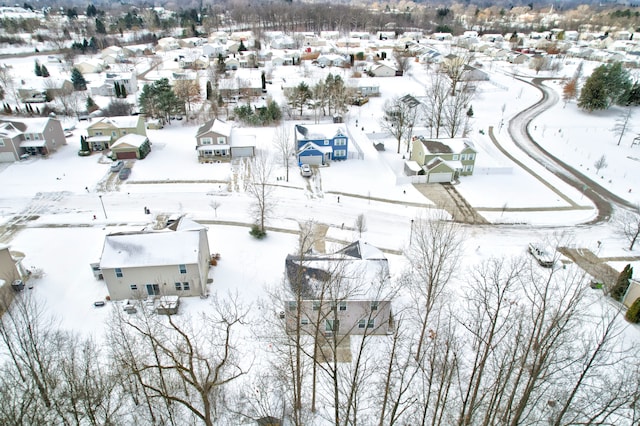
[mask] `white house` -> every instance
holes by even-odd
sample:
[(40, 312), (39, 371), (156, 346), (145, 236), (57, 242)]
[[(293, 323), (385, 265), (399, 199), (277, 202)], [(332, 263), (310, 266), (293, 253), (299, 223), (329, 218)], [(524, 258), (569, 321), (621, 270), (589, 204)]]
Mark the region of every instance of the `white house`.
[(110, 234), (105, 237), (100, 263), (101, 272), (112, 300), (117, 300), (158, 296), (198, 296), (207, 294), (207, 280), (211, 260), (206, 227), (182, 217), (173, 230), (168, 228), (160, 231), (127, 232)]
[(105, 79), (100, 82), (90, 84), (90, 91), (92, 95), (107, 96), (116, 96), (115, 85), (118, 84), (124, 86), (127, 94), (135, 94), (137, 91), (137, 79), (135, 71), (129, 71), (127, 72), (109, 72), (105, 73), (104, 78)]
[(369, 74), (376, 77), (391, 77), (396, 76), (396, 72), (397, 70), (395, 66), (391, 62), (385, 61), (380, 61), (371, 65), (368, 71)]

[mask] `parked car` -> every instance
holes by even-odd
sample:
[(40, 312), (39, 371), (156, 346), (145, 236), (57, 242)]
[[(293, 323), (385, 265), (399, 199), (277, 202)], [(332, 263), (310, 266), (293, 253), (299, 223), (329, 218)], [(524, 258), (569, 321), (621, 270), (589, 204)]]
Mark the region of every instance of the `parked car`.
[(124, 165), (124, 162), (121, 160), (117, 160), (119, 161), (114, 162), (110, 167), (111, 172), (119, 172), (123, 169)]
[(122, 168), (119, 172), (118, 176), (120, 180), (127, 180), (131, 173), (131, 169), (127, 168)]
[(530, 254), (534, 257), (539, 264), (544, 267), (553, 267), (555, 262), (553, 255), (549, 250), (540, 245), (536, 243), (529, 243), (528, 249)]
[(302, 164), (300, 167), (300, 172), (303, 177), (308, 177), (312, 176), (313, 173), (311, 168), (309, 164)]

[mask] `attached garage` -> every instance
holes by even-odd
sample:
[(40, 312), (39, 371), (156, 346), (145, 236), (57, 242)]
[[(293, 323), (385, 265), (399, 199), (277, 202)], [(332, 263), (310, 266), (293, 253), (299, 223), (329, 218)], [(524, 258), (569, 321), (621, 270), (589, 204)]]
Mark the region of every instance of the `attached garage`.
[(320, 147), (312, 142), (308, 142), (303, 146), (299, 150), (297, 155), (299, 164), (308, 164), (314, 166), (319, 166), (324, 165), (330, 160), (331, 156), (332, 148), (327, 146), (328, 147)]
[(232, 132), (230, 140), (230, 153), (232, 158), (251, 157), (255, 156), (256, 136), (252, 133), (245, 133), (247, 129), (232, 129)]
[(111, 145), (111, 156), (114, 160), (135, 159), (143, 159), (150, 151), (150, 143), (147, 137), (135, 134), (127, 134), (119, 139)]
[(17, 161), (13, 152), (0, 152), (0, 163), (8, 162), (12, 162)]
[(244, 157), (253, 157), (254, 155), (254, 148), (253, 146), (241, 147), (233, 147), (232, 145), (231, 150), (231, 157), (233, 158)]
[(427, 183), (448, 183), (453, 181), (455, 170), (451, 167), (443, 160), (439, 157), (434, 159), (425, 166), (425, 173), (427, 176)]

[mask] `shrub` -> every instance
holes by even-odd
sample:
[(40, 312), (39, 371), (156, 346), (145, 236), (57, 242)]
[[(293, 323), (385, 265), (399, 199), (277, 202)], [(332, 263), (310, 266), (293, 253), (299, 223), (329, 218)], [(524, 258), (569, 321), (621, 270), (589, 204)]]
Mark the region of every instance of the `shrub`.
[(625, 319), (630, 322), (632, 323), (636, 323), (640, 322), (640, 298), (637, 298), (626, 312)]
[(262, 239), (267, 236), (266, 235), (266, 231), (261, 229), (257, 224), (254, 224), (251, 228), (250, 233), (254, 238), (258, 239)]

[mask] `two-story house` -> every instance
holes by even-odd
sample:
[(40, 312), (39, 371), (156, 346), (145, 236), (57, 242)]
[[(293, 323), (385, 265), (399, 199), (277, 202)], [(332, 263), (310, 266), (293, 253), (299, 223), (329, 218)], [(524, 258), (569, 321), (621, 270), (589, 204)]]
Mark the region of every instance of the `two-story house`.
[(393, 317), (390, 291), (388, 261), (379, 249), (363, 241), (357, 241), (333, 253), (327, 254), (306, 253), (302, 255), (288, 255), (285, 262), (287, 278), (291, 287), (292, 297), (285, 301), (284, 314), (287, 333), (293, 333), (300, 327), (301, 332), (315, 336), (340, 335), (385, 335), (393, 332), (395, 326)]
[(66, 145), (66, 141), (61, 123), (57, 119), (50, 117), (40, 117), (36, 118), (26, 118), (7, 120), (0, 120), (0, 162), (12, 162), (20, 159), (27, 155), (47, 155), (56, 151), (59, 146)]
[(427, 176), (427, 182), (450, 182), (462, 176), (473, 175), (477, 152), (472, 141), (467, 138), (430, 139), (422, 136), (416, 136), (412, 138), (411, 160), (417, 162)]
[(158, 296), (198, 296), (207, 294), (207, 280), (211, 260), (206, 227), (183, 217), (178, 223), (160, 231), (125, 232), (106, 235), (99, 266), (112, 300), (117, 300)]
[(96, 85), (91, 85), (90, 90), (91, 94), (95, 96), (116, 96), (116, 90), (115, 86), (118, 85), (125, 88), (127, 95), (134, 94), (138, 91), (137, 84), (137, 79), (135, 71), (123, 72), (110, 72), (105, 73), (104, 79)]
[(325, 165), (334, 160), (346, 160), (348, 157), (348, 139), (346, 128), (344, 124), (311, 124), (309, 125), (295, 125), (295, 136), (298, 162), (301, 164), (318, 165)]
[(86, 140), (91, 151), (101, 151), (109, 149), (113, 143), (121, 137), (130, 134), (135, 134), (147, 137), (145, 123), (143, 117), (139, 115), (137, 116), (126, 116), (104, 117), (98, 119), (86, 128), (88, 135)]
[(223, 160), (229, 160), (231, 157), (231, 136), (232, 124), (216, 119), (208, 121), (197, 130), (196, 135), (196, 150), (198, 154), (198, 158), (199, 162), (211, 162)]

